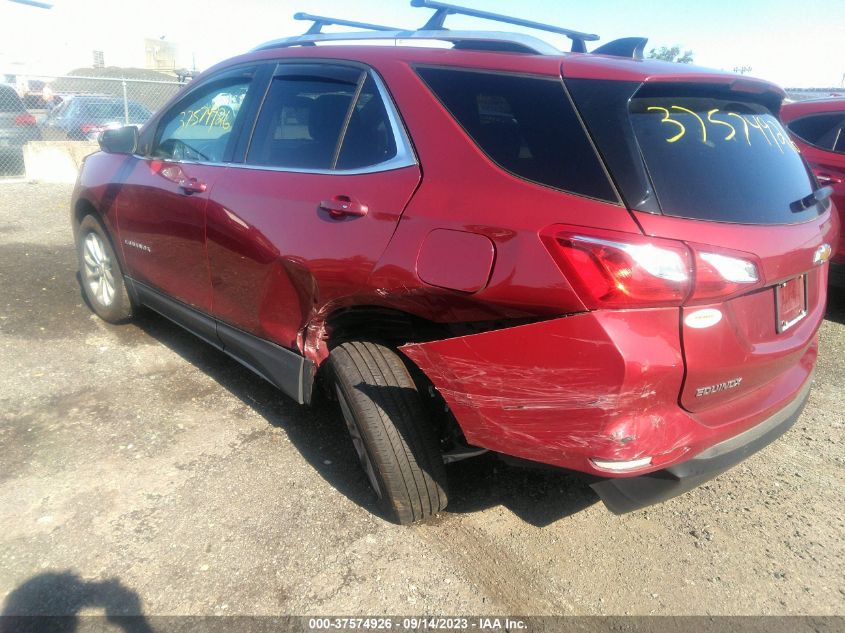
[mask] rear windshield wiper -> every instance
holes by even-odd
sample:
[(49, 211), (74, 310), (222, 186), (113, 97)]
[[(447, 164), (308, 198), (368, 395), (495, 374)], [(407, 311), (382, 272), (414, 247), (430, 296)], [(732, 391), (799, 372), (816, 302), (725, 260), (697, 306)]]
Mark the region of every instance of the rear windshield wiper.
[(822, 205), (822, 209), (826, 208), (825, 202), (829, 199), (833, 192), (833, 188), (830, 186), (824, 186), (814, 191), (810, 194), (790, 204), (791, 212), (798, 213), (818, 204)]

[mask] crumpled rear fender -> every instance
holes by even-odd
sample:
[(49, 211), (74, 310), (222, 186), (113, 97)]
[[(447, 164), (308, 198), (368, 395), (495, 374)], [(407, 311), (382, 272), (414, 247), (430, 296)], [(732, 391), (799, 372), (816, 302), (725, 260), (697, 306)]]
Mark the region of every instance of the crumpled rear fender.
[(663, 455), (672, 460), (686, 452), (698, 425), (677, 406), (684, 370), (679, 333), (679, 312), (676, 307), (639, 310), (588, 312), (536, 323), (426, 343), (409, 344), (400, 348), (429, 378), (451, 408), (469, 443), (502, 453), (567, 468), (596, 473), (588, 458), (626, 460), (648, 455)]

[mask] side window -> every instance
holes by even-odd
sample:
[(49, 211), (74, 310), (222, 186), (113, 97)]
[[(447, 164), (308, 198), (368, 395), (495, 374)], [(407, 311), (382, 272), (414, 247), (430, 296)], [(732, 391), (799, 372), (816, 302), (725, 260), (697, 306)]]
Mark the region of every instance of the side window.
[(337, 169), (353, 169), (366, 167), (382, 163), (396, 156), (397, 148), (385, 104), (372, 77), (368, 76), (351, 115), (337, 163)]
[(829, 113), (810, 115), (794, 120), (788, 124), (789, 129), (798, 137), (810, 144), (823, 149), (841, 152), (845, 152), (845, 132), (843, 128), (845, 124), (845, 113)]
[(252, 80), (253, 70), (237, 72), (214, 81), (190, 95), (161, 118), (153, 144), (151, 155), (156, 158), (208, 162), (222, 162), (243, 102)]
[(333, 169), (336, 162), (340, 139), (347, 126), (353, 102), (364, 73), (360, 70), (346, 67), (310, 64), (283, 65), (273, 79), (257, 121), (246, 160), (247, 164), (298, 169)]
[(336, 170), (356, 169), (381, 164), (397, 156), (397, 146), (387, 109), (372, 74), (356, 68), (323, 64), (280, 65), (267, 94), (256, 124), (246, 162), (252, 165), (295, 169)]
[(485, 154), (504, 169), (522, 178), (557, 189), (616, 203), (618, 199), (573, 107), (569, 101), (560, 80), (499, 73), (433, 68), (418, 68), (417, 72), (429, 88)]

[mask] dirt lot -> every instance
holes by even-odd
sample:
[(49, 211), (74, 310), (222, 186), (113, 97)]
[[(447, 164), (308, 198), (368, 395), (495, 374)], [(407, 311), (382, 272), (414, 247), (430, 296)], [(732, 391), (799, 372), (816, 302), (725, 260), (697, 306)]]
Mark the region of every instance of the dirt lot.
[(148, 614), (375, 614), (380, 613), (603, 614), (845, 614), (845, 528), (843, 518), (845, 479), (845, 292), (834, 294), (821, 334), (821, 359), (810, 403), (796, 426), (781, 440), (706, 486), (662, 505), (620, 517), (609, 514), (577, 475), (519, 470), (487, 457), (449, 467), (453, 489), (449, 511), (427, 524), (405, 528), (386, 523), (372, 513), (373, 501), (332, 407), (300, 408), (232, 361), (161, 318), (148, 314), (132, 325), (112, 327), (94, 318), (80, 298), (67, 211), (71, 187), (0, 183), (0, 567), (0, 607), (6, 613), (62, 613), (106, 607)]

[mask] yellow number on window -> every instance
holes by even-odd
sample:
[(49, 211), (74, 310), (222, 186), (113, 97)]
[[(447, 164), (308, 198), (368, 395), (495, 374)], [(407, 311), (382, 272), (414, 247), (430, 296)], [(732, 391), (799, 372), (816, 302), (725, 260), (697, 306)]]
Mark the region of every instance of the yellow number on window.
[(734, 126), (724, 121), (719, 120), (713, 118), (714, 113), (720, 112), (718, 109), (713, 109), (708, 112), (708, 121), (715, 124), (724, 126), (730, 129), (730, 131), (724, 139), (726, 141), (730, 140), (735, 138), (736, 134), (736, 130)]
[(702, 142), (705, 143), (707, 142), (707, 137), (706, 126), (702, 118), (698, 114), (693, 111), (683, 107), (675, 105), (670, 106), (674, 109), (682, 111), (691, 115), (695, 117), (699, 122), (701, 126), (702, 134)]
[(675, 136), (666, 139), (666, 142), (673, 143), (683, 137), (686, 131), (685, 125), (671, 118), (671, 115), (668, 109), (663, 107), (652, 106), (647, 108), (648, 111), (662, 111), (664, 115), (660, 122), (674, 124), (680, 128), (680, 132)]
[(732, 116), (740, 120), (743, 124), (744, 128), (744, 132), (747, 143), (749, 145), (751, 144), (750, 140), (749, 129), (748, 123), (745, 118), (738, 114), (730, 111), (727, 115)]

